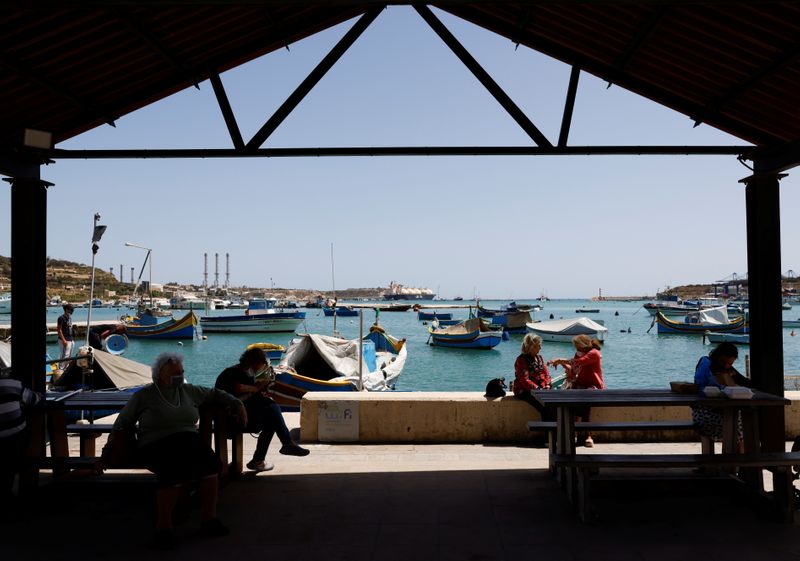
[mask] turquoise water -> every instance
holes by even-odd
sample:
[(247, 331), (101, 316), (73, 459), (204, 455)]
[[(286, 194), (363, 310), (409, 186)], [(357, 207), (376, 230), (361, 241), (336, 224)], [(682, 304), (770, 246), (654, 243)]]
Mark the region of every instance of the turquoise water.
[[(703, 344), (701, 336), (657, 335), (655, 326), (648, 334), (652, 319), (641, 306), (643, 302), (590, 302), (586, 300), (553, 300), (541, 303), (545, 309), (534, 313), (536, 319), (547, 320), (552, 313), (556, 319), (578, 317), (574, 310), (582, 306), (600, 308), (600, 313), (585, 316), (604, 321), (609, 330), (602, 353), (605, 379), (608, 387), (666, 387), (671, 380), (691, 380), (698, 357), (708, 353), (712, 347)], [(408, 339), (408, 360), (396, 389), (415, 391), (484, 391), (487, 380), (497, 377), (513, 378), (513, 364), (521, 345), (523, 335), (511, 335), (511, 339), (488, 351), (451, 349), (429, 346), (427, 328), (416, 319), (416, 312), (381, 312), (380, 323), (393, 336)], [(169, 350), (184, 354), (187, 377), (192, 383), (212, 384), (220, 371), (235, 361), (248, 344), (261, 341), (287, 345), (292, 334), (210, 334), (207, 341), (158, 341), (132, 340), (125, 358), (149, 364), (158, 353)], [(789, 329), (783, 329), (785, 374), (800, 374), (800, 336), (792, 337)], [(325, 334), (331, 334), (332, 318), (323, 317), (321, 310), (309, 309), (305, 323), (298, 331)], [(572, 344), (545, 342), (542, 352), (545, 359), (573, 356)], [(358, 318), (338, 318), (337, 327), (344, 337), (356, 338), (359, 331)], [(93, 310), (93, 319), (116, 319), (126, 311), (116, 309)], [(800, 305), (784, 312), (784, 319), (797, 319), (800, 315)], [(365, 331), (374, 320), (374, 311), (364, 311)], [(743, 346), (736, 366), (744, 372), (744, 356), (749, 347)], [(507, 301), (482, 301), (484, 306), (497, 309)], [(47, 322), (55, 322), (61, 310), (49, 309)], [(77, 309), (74, 318), (75, 322), (85, 321), (86, 310)], [(467, 317), (467, 309), (453, 309), (454, 317)], [(58, 356), (54, 345), (49, 348), (51, 355)], [(521, 303), (539, 303), (532, 301), (517, 301)], [(177, 310), (176, 317), (185, 312)]]

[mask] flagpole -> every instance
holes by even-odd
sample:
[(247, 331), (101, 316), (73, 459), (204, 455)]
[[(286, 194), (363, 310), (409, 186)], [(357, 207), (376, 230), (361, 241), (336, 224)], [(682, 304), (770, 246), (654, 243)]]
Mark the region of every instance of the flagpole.
[(92, 244), (92, 259), (91, 272), (90, 295), (87, 318), (87, 322), (85, 344), (87, 346), (89, 345), (89, 341), (91, 322), (91, 318), (94, 296), (95, 272), (95, 259), (99, 246), (97, 242), (99, 242), (105, 230), (105, 226), (98, 226), (98, 222), (102, 216), (98, 213), (94, 213), (94, 218)]

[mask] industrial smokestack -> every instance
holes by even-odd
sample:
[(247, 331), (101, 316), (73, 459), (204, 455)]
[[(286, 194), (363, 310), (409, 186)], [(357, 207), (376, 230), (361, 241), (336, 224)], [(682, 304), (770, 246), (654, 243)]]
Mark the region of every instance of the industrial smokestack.
[(122, 283), (124, 282), (123, 277), (123, 266), (124, 265), (120, 264), (119, 275), (119, 282)]
[(135, 269), (136, 268), (132, 267), (130, 269), (130, 281), (132, 285), (135, 281), (135, 277), (134, 273)]
[(208, 285), (208, 254), (204, 252), (204, 288), (207, 293)]
[(225, 289), (228, 289), (229, 287), (230, 268), (229, 267), (229, 253), (226, 252), (226, 266), (225, 285)]
[(218, 288), (219, 286), (219, 258), (218, 260), (219, 254), (215, 252), (215, 277), (214, 288)]

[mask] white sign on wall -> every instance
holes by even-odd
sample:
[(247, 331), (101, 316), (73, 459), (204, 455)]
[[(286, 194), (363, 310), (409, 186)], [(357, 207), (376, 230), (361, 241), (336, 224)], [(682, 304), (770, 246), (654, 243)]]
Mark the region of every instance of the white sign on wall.
[(353, 442), (359, 440), (359, 401), (323, 401), (319, 403), (318, 426), (318, 439), (322, 442)]

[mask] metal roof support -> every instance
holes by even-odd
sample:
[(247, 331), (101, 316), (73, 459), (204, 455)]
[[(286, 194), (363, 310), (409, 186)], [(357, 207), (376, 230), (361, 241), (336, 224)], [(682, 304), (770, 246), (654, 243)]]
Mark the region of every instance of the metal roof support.
[(754, 165), (757, 165), (756, 171), (765, 172), (782, 172), (787, 170), (800, 164), (800, 139), (779, 146), (759, 148), (753, 155)]
[(504, 91), (469, 53), (427, 6), (421, 5), (414, 5), (415, 9), (434, 31), (500, 104), (526, 133), (531, 137), (538, 146), (552, 147), (551, 143)]
[(377, 17), (382, 10), (383, 6), (367, 11), (352, 27), (275, 112), (247, 144), (245, 148), (249, 150), (257, 150), (287, 117), (339, 59)]
[(580, 73), (580, 68), (576, 66), (572, 66), (569, 83), (566, 97), (564, 110), (558, 142), (558, 147), (564, 147), (566, 146), (570, 129)]
[(234, 115), (223, 85), (218, 73), (214, 73), (209, 77), (221, 111), (235, 148), (240, 150), (244, 148), (244, 142), (241, 133)]
[[(726, 116), (722, 113), (711, 111), (705, 106), (651, 85), (615, 68), (610, 68), (591, 57), (565, 48), (556, 42), (534, 33), (526, 33), (515, 25), (498, 20), (486, 21), (479, 5), (465, 4), (452, 11), (454, 15), (507, 37), (517, 37), (521, 44), (564, 62), (579, 66), (585, 71), (601, 77), (605, 80), (648, 98), (655, 102), (683, 113), (700, 122), (710, 122), (716, 127), (727, 132), (737, 131), (739, 136), (746, 135), (760, 144), (767, 145), (782, 141), (778, 137)], [(446, 3), (439, 7), (447, 12), (450, 6)], [(619, 4), (629, 0), (619, 0)]]
[(288, 148), (263, 148), (255, 150), (217, 149), (111, 149), (75, 150), (55, 149), (46, 153), (50, 159), (83, 159), (214, 158), (263, 157), (308, 157), (439, 156), (552, 156), (587, 155), (591, 156), (614, 155), (732, 155), (750, 159), (756, 148), (751, 146), (724, 146), (575, 146), (553, 147), (517, 146), (418, 146), (396, 147), (310, 147)]
[(625, 50), (621, 55), (614, 63), (614, 67), (619, 71), (624, 71), (627, 65), (638, 49), (650, 36), (655, 31), (667, 10), (668, 12), (669, 7), (665, 5), (657, 8), (650, 17), (645, 24), (640, 27), (636, 35), (633, 39), (627, 46)]
[[(784, 395), (782, 313), (779, 180), (786, 175), (770, 172), (757, 172), (739, 182), (745, 183), (747, 238), (750, 349), (750, 361), (753, 385), (757, 388), (777, 395)], [(785, 414), (783, 408), (769, 408), (771, 411), (763, 411), (759, 419), (763, 451), (785, 451)], [(778, 495), (792, 486), (779, 478), (790, 476), (790, 474), (773, 474), (775, 491)]]

